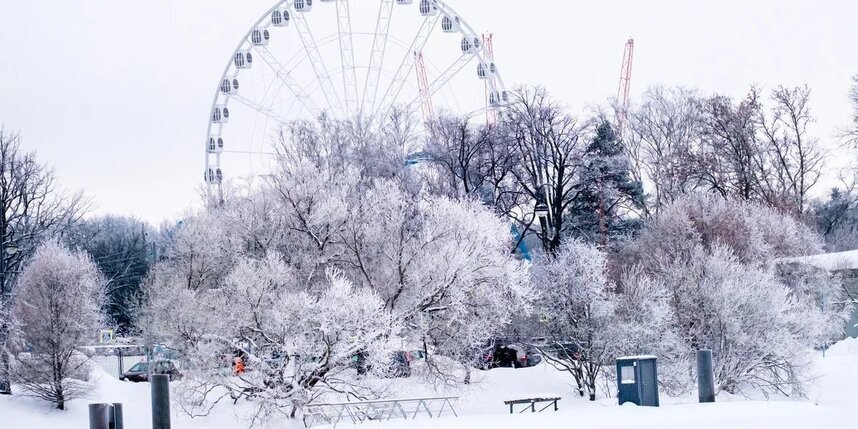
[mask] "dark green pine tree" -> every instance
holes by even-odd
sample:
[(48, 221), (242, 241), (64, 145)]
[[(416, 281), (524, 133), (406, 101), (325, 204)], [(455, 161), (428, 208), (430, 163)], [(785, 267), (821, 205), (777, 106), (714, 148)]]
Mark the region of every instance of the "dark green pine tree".
[(582, 159), (583, 165), (580, 176), (578, 197), (574, 201), (567, 214), (574, 235), (585, 240), (606, 246), (613, 237), (633, 232), (640, 223), (636, 212), (643, 207), (644, 195), (641, 183), (633, 180), (630, 171), (631, 165), (611, 123), (605, 118), (601, 118), (596, 128), (595, 136), (586, 149)]

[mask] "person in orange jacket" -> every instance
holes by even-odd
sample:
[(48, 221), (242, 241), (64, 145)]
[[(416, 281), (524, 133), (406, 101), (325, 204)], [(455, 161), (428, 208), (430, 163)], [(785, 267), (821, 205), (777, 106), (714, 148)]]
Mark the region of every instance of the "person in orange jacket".
[(233, 360), (233, 371), (234, 375), (239, 375), (244, 373), (245, 371), (245, 367), (243, 361), (241, 357), (235, 357)]

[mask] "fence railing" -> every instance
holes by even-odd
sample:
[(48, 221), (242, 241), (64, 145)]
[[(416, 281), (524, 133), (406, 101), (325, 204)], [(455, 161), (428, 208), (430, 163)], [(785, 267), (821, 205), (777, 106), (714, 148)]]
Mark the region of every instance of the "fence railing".
[(426, 414), (429, 418), (439, 417), (446, 411), (458, 417), (454, 407), (459, 397), (436, 397), (401, 399), (309, 404), (304, 408), (304, 425), (308, 428), (319, 425), (336, 425), (344, 421), (356, 424), (368, 421), (377, 421), (390, 420), (394, 418), (413, 419)]

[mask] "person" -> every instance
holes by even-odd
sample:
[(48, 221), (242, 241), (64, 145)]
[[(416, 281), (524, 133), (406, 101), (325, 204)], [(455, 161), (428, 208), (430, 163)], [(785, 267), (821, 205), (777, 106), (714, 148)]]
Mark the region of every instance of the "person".
[(244, 373), (245, 372), (245, 368), (242, 357), (236, 356), (233, 360), (233, 371), (234, 375), (240, 375)]

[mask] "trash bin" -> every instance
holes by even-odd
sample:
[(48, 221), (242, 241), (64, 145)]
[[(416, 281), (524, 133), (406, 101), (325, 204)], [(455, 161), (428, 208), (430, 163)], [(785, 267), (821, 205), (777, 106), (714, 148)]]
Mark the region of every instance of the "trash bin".
[(627, 401), (641, 406), (659, 406), (656, 357), (652, 356), (631, 356), (618, 358), (616, 362), (617, 368), (618, 398), (620, 406)]

